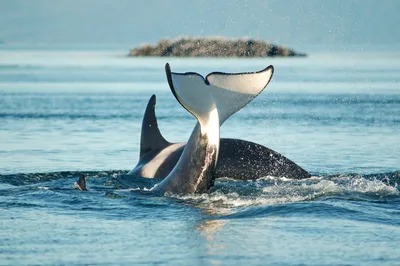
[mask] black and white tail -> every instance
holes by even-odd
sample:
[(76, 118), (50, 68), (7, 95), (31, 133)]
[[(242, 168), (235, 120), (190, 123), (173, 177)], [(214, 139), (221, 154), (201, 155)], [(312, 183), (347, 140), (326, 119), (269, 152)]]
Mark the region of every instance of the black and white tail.
[(231, 73), (213, 72), (209, 74), (204, 78), (200, 74), (192, 72), (182, 73), (177, 73), (171, 72), (169, 64), (167, 62), (166, 67), (167, 78), (171, 89), (176, 98), (183, 106), (187, 110), (197, 117), (196, 114), (201, 118), (202, 114), (208, 114), (212, 109), (217, 108), (221, 125), (227, 119), (233, 114), (241, 109), (254, 99), (257, 95), (263, 91), (270, 81), (274, 70), (273, 66), (269, 66), (262, 70), (257, 72), (235, 73)]

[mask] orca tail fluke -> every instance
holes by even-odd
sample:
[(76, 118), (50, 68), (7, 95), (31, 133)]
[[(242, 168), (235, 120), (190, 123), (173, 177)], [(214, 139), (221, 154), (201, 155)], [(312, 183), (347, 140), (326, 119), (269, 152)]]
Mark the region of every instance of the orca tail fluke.
[(273, 67), (271, 66), (259, 72), (251, 73), (228, 74), (215, 72), (208, 75), (205, 80), (200, 74), (191, 72), (187, 73), (172, 73), (168, 62), (165, 67), (167, 77), (170, 88), (173, 94), (180, 104), (189, 112), (196, 117), (198, 123), (193, 130), (191, 135), (179, 160), (168, 176), (160, 183), (155, 186), (152, 191), (164, 193), (166, 192), (177, 193), (204, 193), (213, 185), (215, 177), (215, 169), (218, 158), (220, 141), (219, 130), (222, 123), (230, 116), (242, 108), (259, 94), (266, 86), (272, 77)]
[(173, 94), (179, 103), (199, 121), (200, 125), (207, 124), (207, 120), (211, 113), (214, 113), (218, 115), (217, 111), (217, 107), (211, 91), (205, 88), (204, 85), (205, 85), (203, 77), (195, 73), (187, 73), (183, 74), (171, 72), (168, 62), (165, 67), (168, 81), (171, 90)]
[(269, 66), (262, 70), (257, 72), (235, 73), (231, 73), (213, 72), (207, 75), (205, 79), (200, 74), (192, 72), (184, 73), (179, 73), (171, 72), (168, 62), (166, 68), (167, 79), (171, 89), (177, 99), (187, 110), (193, 114), (196, 106), (200, 107), (199, 113), (209, 112), (211, 109), (217, 107), (220, 120), (220, 125), (233, 114), (240, 110), (255, 98), (262, 91), (266, 88), (272, 77), (274, 69), (273, 66)]

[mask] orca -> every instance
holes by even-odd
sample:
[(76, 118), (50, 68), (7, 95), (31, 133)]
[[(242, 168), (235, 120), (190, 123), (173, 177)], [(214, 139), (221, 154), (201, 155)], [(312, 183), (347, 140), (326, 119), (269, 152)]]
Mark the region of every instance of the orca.
[(77, 182), (74, 183), (73, 188), (74, 189), (83, 191), (87, 191), (86, 182), (86, 180), (84, 175), (81, 175), (77, 181)]
[[(308, 172), (286, 157), (281, 154), (262, 145), (248, 141), (239, 139), (221, 138), (220, 140), (219, 157), (215, 171), (216, 178), (226, 177), (238, 180), (254, 180), (264, 176), (284, 177), (292, 179), (302, 179), (312, 177)], [(149, 178), (165, 178), (172, 171), (179, 159), (185, 147), (186, 142), (174, 143), (168, 142), (162, 135), (159, 129), (155, 112), (156, 100), (156, 96), (152, 95), (147, 105), (144, 115), (142, 123), (140, 146), (140, 154), (138, 163), (127, 175)]]
[(169, 174), (159, 183), (152, 188), (153, 192), (164, 194), (167, 193), (180, 194), (185, 193), (204, 193), (214, 184), (216, 167), (219, 155), (220, 137), (220, 126), (223, 122), (250, 102), (267, 86), (273, 74), (273, 66), (269, 66), (261, 71), (248, 73), (231, 73), (213, 72), (204, 77), (197, 73), (192, 72), (182, 73), (171, 72), (168, 62), (165, 67), (168, 83), (171, 90), (177, 101), (190, 113), (197, 119), (197, 123), (194, 128), (185, 147), (176, 164)]

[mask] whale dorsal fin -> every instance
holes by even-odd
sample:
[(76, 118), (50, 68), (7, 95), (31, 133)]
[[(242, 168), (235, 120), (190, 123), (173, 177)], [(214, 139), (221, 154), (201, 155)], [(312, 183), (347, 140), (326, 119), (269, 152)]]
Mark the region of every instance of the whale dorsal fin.
[(157, 119), (155, 114), (156, 96), (152, 95), (147, 105), (142, 123), (141, 137), (140, 150), (140, 157), (150, 151), (155, 150), (159, 150), (165, 148), (171, 144), (162, 136), (158, 127)]
[(83, 175), (81, 175), (77, 181), (77, 182), (74, 183), (73, 189), (85, 191), (87, 191), (85, 176)]

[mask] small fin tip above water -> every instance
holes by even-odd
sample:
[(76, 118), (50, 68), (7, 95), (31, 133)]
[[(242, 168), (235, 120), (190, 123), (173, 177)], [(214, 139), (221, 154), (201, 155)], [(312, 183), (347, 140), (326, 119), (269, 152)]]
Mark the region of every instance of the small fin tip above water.
[(77, 190), (86, 191), (87, 191), (86, 182), (85, 176), (83, 175), (81, 175), (77, 181), (77, 182), (74, 183), (73, 188)]

